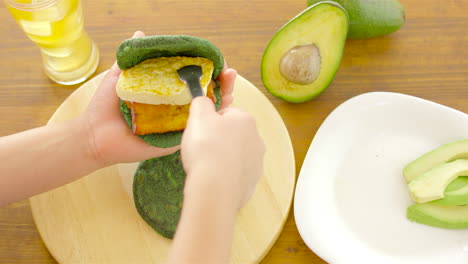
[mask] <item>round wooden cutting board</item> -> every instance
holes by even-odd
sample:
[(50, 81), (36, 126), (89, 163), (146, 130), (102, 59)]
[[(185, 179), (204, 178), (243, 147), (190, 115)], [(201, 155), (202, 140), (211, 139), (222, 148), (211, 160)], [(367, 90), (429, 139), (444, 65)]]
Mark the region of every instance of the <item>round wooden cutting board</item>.
[[(144, 222), (135, 209), (131, 194), (131, 183), (136, 164), (121, 164), (99, 170), (74, 182), (30, 199), (33, 216), (43, 240), (51, 253), (59, 263), (110, 263), (114, 264), (125, 263), (164, 263), (172, 241), (159, 235)], [(231, 263), (247, 264), (259, 262), (269, 250), (279, 235), (287, 217), (292, 202), (295, 179), (295, 164), (292, 146), (288, 132), (278, 112), (260, 91), (243, 77), (237, 76), (234, 92), (234, 105), (250, 113), (255, 117), (259, 131), (266, 144), (266, 150), (264, 173), (251, 200), (241, 210), (237, 217), (231, 258)], [(49, 121), (51, 123), (64, 121), (78, 115), (84, 110), (104, 75), (100, 74), (77, 89), (58, 109)]]

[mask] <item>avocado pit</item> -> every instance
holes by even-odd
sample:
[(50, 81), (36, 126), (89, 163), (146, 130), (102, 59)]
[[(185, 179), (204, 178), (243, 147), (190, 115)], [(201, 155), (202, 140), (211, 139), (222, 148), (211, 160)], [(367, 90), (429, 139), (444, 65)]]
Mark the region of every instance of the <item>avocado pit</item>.
[(280, 62), (280, 72), (283, 76), (283, 77), (292, 82), (300, 84), (308, 84), (312, 83), (316, 80), (319, 75), (321, 67), (321, 59), (320, 52), (318, 48), (315, 44), (296, 46), (287, 51), (283, 56)]

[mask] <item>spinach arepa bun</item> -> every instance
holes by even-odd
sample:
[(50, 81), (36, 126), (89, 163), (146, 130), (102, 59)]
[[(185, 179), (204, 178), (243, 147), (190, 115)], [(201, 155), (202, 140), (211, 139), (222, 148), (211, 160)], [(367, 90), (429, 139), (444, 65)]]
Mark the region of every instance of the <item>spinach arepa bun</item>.
[(182, 132), (186, 125), (191, 99), (190, 91), (177, 75), (177, 70), (187, 65), (198, 65), (202, 67), (201, 85), (206, 95), (214, 101), (218, 109), (221, 103), (220, 88), (217, 79), (224, 66), (224, 59), (218, 48), (207, 40), (191, 36), (181, 35), (157, 35), (124, 40), (118, 47), (116, 52), (117, 63), (122, 72), (116, 87), (117, 93), (121, 100), (121, 113), (135, 134), (139, 136), (150, 145), (166, 148), (180, 144)]
[[(149, 144), (158, 147), (170, 147), (180, 144), (182, 131), (185, 127), (191, 100), (190, 92), (183, 82), (178, 79), (177, 70), (184, 66), (194, 64), (201, 66), (203, 75), (200, 82), (207, 96), (213, 99), (218, 109), (221, 103), (218, 83), (216, 79), (224, 67), (224, 60), (219, 50), (210, 41), (190, 36), (148, 36), (124, 40), (117, 49), (117, 62), (122, 71), (117, 84), (116, 90), (121, 100), (120, 111), (133, 132)], [(134, 175), (133, 186), (133, 196), (136, 209), (145, 222), (161, 235), (167, 238), (173, 238), (181, 214), (183, 199), (183, 191), (186, 177), (179, 150), (173, 154), (140, 162)]]
[(169, 155), (144, 161), (140, 163), (135, 173), (133, 183), (133, 196), (136, 209), (145, 222), (150, 226), (158, 233), (164, 237), (172, 239), (175, 233), (181, 214), (183, 202), (183, 193), (185, 182), (186, 174), (183, 168), (180, 151)]

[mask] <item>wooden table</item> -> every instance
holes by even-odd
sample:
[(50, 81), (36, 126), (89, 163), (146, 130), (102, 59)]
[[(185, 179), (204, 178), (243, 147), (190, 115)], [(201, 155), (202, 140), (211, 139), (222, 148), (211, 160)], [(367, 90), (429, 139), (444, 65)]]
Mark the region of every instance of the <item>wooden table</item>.
[[(277, 108), (288, 127), (294, 147), (298, 173), (313, 136), (324, 119), (339, 104), (356, 95), (371, 91), (393, 91), (417, 96), (468, 112), (468, 0), (400, 0), (406, 8), (407, 22), (399, 32), (385, 37), (367, 40), (353, 40), (347, 42), (340, 70), (330, 88), (315, 100), (301, 104), (286, 103), (270, 95), (262, 85), (260, 77), (260, 60), (265, 47), (278, 28), (307, 6), (305, 1), (277, 0), (273, 1), (259, 0), (218, 1), (214, 0), (184, 1), (159, 0), (135, 1), (109, 0), (97, 1), (83, 0), (86, 28), (101, 50), (101, 63), (97, 72), (105, 71), (114, 62), (114, 51), (120, 41), (131, 36), (135, 30), (142, 30), (149, 34), (191, 34), (209, 39), (220, 48), (230, 65), (259, 88)], [(0, 135), (6, 135), (43, 125), (57, 108), (78, 85), (67, 87), (55, 84), (48, 80), (41, 70), (39, 52), (16, 24), (4, 5), (0, 5), (0, 34), (4, 36), (0, 42)], [(56, 263), (43, 244), (34, 224), (28, 201), (22, 201), (0, 209), (0, 263)], [(305, 246), (300, 237), (291, 211), (282, 234), (262, 263), (326, 263)]]

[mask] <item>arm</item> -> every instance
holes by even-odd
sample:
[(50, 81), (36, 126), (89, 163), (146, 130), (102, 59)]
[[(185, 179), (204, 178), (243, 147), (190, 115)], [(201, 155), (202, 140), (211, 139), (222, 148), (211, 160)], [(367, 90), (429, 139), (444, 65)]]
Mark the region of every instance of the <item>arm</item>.
[[(184, 201), (182, 213), (168, 260), (169, 264), (182, 263), (228, 263), (230, 254), (235, 220), (238, 211), (250, 197), (263, 171), (263, 163), (264, 145), (256, 129), (255, 121), (250, 115), (235, 108), (226, 108), (217, 113), (209, 99), (205, 98), (196, 98), (192, 103), (187, 127), (182, 140), (181, 151), (184, 167), (187, 173), (187, 178), (184, 191)], [(235, 78), (235, 72), (231, 75), (226, 75), (226, 78)]]
[[(87, 110), (76, 118), (60, 124), (52, 124), (16, 134), (0, 138), (0, 207), (8, 204), (57, 187), (77, 179), (97, 169), (117, 163), (135, 162), (161, 156), (167, 155), (177, 150), (180, 146), (164, 149), (151, 146), (132, 134), (122, 117), (119, 110), (119, 99), (115, 90), (115, 86), (121, 71), (115, 63), (105, 76), (88, 106)], [(230, 79), (225, 77), (232, 75), (233, 70), (227, 68), (227, 64), (220, 76), (223, 101), (222, 107), (226, 107), (232, 102), (232, 84)], [(137, 30), (133, 37), (141, 37), (145, 34)]]
[[(16, 134), (0, 138), (0, 207), (68, 183), (97, 169), (117, 163), (126, 162), (135, 162), (155, 157), (167, 155), (177, 150), (179, 147), (163, 149), (151, 146), (132, 134), (119, 112), (119, 99), (115, 91), (115, 86), (121, 71), (115, 63), (105, 76), (92, 99), (86, 111), (76, 118), (60, 124), (52, 124)], [(142, 32), (137, 31), (133, 37), (144, 36)]]
[(85, 112), (73, 119), (59, 124), (52, 124), (27, 131), (0, 138), (0, 207), (68, 183), (75, 180), (100, 168), (121, 162), (133, 162), (169, 154), (176, 151), (178, 147), (163, 149), (150, 146), (140, 139), (132, 134), (119, 112), (119, 100), (115, 92), (115, 84), (121, 72), (115, 64), (105, 76), (101, 84)]
[(89, 137), (89, 133), (85, 125), (82, 117), (60, 124), (56, 124), (42, 127), (0, 138), (0, 180), (2, 184), (0, 186), (0, 206), (23, 199), (30, 196), (56, 187), (69, 182), (98, 168), (100, 165), (96, 160), (90, 146), (86, 140), (80, 140)]
[[(233, 200), (225, 194), (215, 190), (211, 190), (202, 186), (198, 186), (198, 188), (186, 189), (184, 199), (182, 216), (178, 225), (176, 236), (171, 250), (169, 263), (217, 264), (224, 263), (228, 263), (229, 259), (232, 241), (235, 219), (237, 212), (238, 205), (233, 203)], [(208, 173), (214, 173), (207, 170), (193, 171), (188, 177), (199, 177)], [(211, 175), (208, 177), (219, 177), (219, 175)]]

